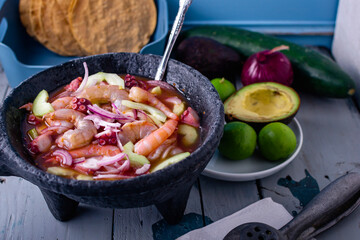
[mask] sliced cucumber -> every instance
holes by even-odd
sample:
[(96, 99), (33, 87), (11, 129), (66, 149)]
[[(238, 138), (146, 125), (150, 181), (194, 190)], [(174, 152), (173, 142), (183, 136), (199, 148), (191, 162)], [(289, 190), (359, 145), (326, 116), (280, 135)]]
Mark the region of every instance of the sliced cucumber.
[(79, 174), (75, 171), (70, 169), (68, 169), (61, 167), (49, 167), (47, 170), (47, 172), (52, 174), (64, 177), (71, 177), (71, 178), (76, 176), (77, 175)]
[(156, 87), (152, 89), (151, 88), (151, 93), (156, 95), (160, 95), (162, 92), (161, 88), (158, 86)]
[(183, 135), (183, 137), (181, 140), (182, 144), (185, 146), (190, 146), (194, 144), (198, 139), (199, 136), (196, 128), (186, 124), (179, 124), (178, 127), (178, 134)]
[(186, 107), (184, 102), (179, 103), (181, 104), (175, 104), (173, 108), (173, 113), (174, 113), (179, 116), (181, 116), (181, 114), (185, 111)]
[(124, 151), (128, 156), (130, 161), (130, 165), (133, 166), (137, 167), (142, 166), (145, 164), (150, 164), (149, 160), (145, 157), (145, 156), (134, 153), (134, 145), (130, 140), (128, 143), (123, 146)]
[(47, 170), (47, 172), (52, 174), (64, 177), (75, 178), (78, 180), (92, 180), (94, 179), (90, 176), (84, 175), (85, 174), (80, 174), (77, 172), (73, 170), (61, 167), (49, 167)]
[(189, 152), (185, 152), (173, 156), (167, 159), (158, 165), (149, 172), (154, 172), (160, 170), (173, 164), (179, 162), (189, 156), (190, 154)]
[(38, 117), (41, 117), (46, 114), (54, 111), (54, 109), (51, 104), (46, 101), (50, 98), (49, 97), (48, 92), (45, 90), (43, 90), (39, 92), (34, 101), (32, 110), (34, 115)]
[(167, 116), (161, 111), (156, 108), (153, 107), (145, 104), (133, 102), (128, 100), (122, 100), (122, 105), (134, 109), (138, 109), (143, 110), (147, 112), (153, 116), (157, 119), (162, 122), (165, 122), (167, 118)]
[(33, 128), (31, 129), (27, 132), (27, 133), (31, 140), (31, 141), (38, 137), (39, 135), (36, 129), (37, 128)]
[(91, 75), (88, 78), (88, 80), (85, 86), (85, 88), (89, 86), (92, 86), (103, 81), (105, 81), (110, 85), (117, 85), (121, 88), (119, 89), (123, 89), (125, 88), (125, 84), (123, 79), (118, 75), (114, 73), (110, 73), (98, 72), (98, 73)]
[(93, 177), (86, 175), (80, 174), (75, 178), (78, 180), (94, 180)]

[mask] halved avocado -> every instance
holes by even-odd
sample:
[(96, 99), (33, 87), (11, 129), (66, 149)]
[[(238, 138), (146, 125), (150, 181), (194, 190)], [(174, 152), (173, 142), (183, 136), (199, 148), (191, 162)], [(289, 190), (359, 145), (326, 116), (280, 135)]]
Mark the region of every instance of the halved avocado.
[(257, 129), (271, 122), (282, 122), (286, 124), (290, 123), (290, 122), (296, 114), (300, 105), (300, 100), (299, 96), (295, 90), (287, 86), (273, 82), (263, 82), (261, 83), (256, 83), (248, 85), (240, 89), (226, 100), (224, 104), (225, 113), (227, 120), (231, 121), (234, 120), (239, 120), (248, 123)]

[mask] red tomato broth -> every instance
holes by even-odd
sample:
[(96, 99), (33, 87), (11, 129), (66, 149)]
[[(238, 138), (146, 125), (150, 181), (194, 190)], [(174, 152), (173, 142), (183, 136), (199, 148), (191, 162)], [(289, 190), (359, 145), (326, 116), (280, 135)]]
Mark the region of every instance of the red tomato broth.
[[(33, 158), (34, 164), (42, 170), (46, 171), (51, 167), (60, 167), (67, 169), (75, 170), (77, 174), (70, 176), (62, 176), (69, 178), (76, 178), (80, 175), (86, 175), (93, 176), (94, 172), (106, 172), (107, 168), (103, 166), (96, 171), (84, 171), (79, 168), (74, 167), (74, 163), (72, 166), (67, 166), (60, 163), (59, 159), (51, 154), (61, 148), (54, 143), (49, 151), (44, 153), (33, 152), (29, 150), (32, 142), (27, 133), (31, 128), (44, 129), (44, 125), (49, 127), (49, 124), (43, 120), (39, 124), (30, 123), (26, 120), (33, 113), (29, 112), (26, 117), (23, 126), (24, 137), (25, 143), (28, 148), (30, 153)], [(175, 103), (167, 101), (165, 99), (176, 97), (182, 101), (185, 105), (185, 110), (190, 105), (181, 93), (174, 88), (165, 88), (161, 87), (161, 93), (155, 96), (166, 106), (170, 109), (173, 109)], [(177, 133), (177, 127), (173, 134), (168, 138), (176, 137), (176, 142), (175, 147), (180, 149), (184, 152), (192, 152), (198, 148), (201, 143), (200, 136), (200, 127), (196, 129), (198, 137), (194, 144), (187, 146), (181, 143), (183, 136)], [(117, 177), (101, 178), (101, 180), (113, 180), (125, 178), (136, 177), (135, 173), (137, 169), (131, 166), (129, 169), (124, 171)], [(68, 95), (66, 89), (70, 84), (50, 93), (49, 102), (56, 100), (60, 96), (64, 96)], [(149, 79), (135, 76), (135, 78), (145, 90), (150, 92), (153, 87), (146, 84)], [(171, 155), (163, 159), (158, 159), (151, 162), (151, 166), (155, 166), (172, 156)], [(108, 103), (103, 103), (99, 105), (107, 110), (111, 110), (111, 105)], [(90, 144), (99, 145), (99, 141), (94, 136)], [(62, 134), (54, 134), (50, 136), (54, 141)], [(124, 79), (126, 75), (118, 75)], [(120, 160), (119, 163), (122, 163), (126, 160)], [(128, 91), (127, 86), (125, 89)], [(148, 170), (145, 174), (149, 173)], [(103, 146), (108, 146), (107, 144)]]

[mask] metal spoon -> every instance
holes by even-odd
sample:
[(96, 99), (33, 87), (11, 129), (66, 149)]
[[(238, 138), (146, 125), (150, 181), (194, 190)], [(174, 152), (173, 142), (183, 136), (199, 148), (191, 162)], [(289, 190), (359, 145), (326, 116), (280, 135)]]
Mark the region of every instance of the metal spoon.
[(312, 239), (317, 235), (334, 225), (355, 210), (360, 204), (360, 174), (354, 172), (343, 176), (331, 183), (312, 199), (298, 215), (291, 221), (279, 230), (277, 230), (272, 227), (262, 223), (249, 223), (243, 224), (233, 229), (225, 236), (224, 240), (233, 240), (237, 239), (246, 240), (254, 239), (259, 240), (305, 240)]
[(187, 11), (192, 2), (192, 0), (180, 0), (179, 3), (179, 9), (172, 28), (164, 54), (161, 61), (159, 65), (155, 76), (155, 80), (163, 80), (163, 79), (167, 65), (172, 49), (179, 34), (183, 24), (185, 18), (185, 14)]

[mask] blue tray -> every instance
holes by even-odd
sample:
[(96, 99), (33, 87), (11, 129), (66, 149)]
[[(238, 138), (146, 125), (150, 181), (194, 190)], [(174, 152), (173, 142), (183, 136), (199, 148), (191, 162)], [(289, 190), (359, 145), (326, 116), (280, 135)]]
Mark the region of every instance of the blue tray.
[[(50, 51), (32, 38), (27, 34), (19, 19), (19, 12), (18, 8), (19, 0), (0, 0), (0, 61), (3, 67), (10, 86), (15, 87), (23, 81), (32, 75), (51, 66), (62, 63), (74, 58), (75, 57), (64, 57)], [(150, 40), (150, 43), (145, 46), (140, 52), (146, 54), (150, 53), (160, 55), (162, 54), (165, 46), (166, 38), (168, 31), (168, 9), (166, 0), (155, 0), (158, 12), (157, 26), (153, 35)]]

